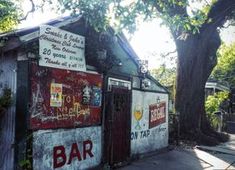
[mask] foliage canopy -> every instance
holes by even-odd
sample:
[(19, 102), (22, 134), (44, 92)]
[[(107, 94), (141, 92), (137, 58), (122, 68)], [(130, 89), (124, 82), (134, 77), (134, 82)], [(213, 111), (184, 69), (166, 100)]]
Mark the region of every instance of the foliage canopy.
[(218, 63), (214, 70), (213, 71), (211, 77), (213, 79), (215, 79), (221, 82), (225, 82), (225, 81), (229, 83), (229, 85), (234, 87), (235, 85), (235, 43), (228, 45), (223, 44), (220, 48), (218, 52)]
[(153, 69), (150, 71), (153, 77), (158, 80), (161, 84), (167, 87), (170, 87), (174, 85), (176, 77), (176, 68), (172, 67), (174, 68), (168, 68), (164, 66), (160, 66), (159, 68)]
[(14, 2), (7, 0), (1, 0), (0, 3), (0, 33), (12, 30), (19, 22), (19, 18), (21, 15), (21, 11), (15, 2)]
[(11, 89), (8, 88), (4, 88), (3, 91), (3, 93), (0, 97), (0, 117), (4, 116), (3, 115), (5, 110), (10, 106), (12, 101), (11, 94)]
[(137, 0), (133, 1), (123, 0), (101, 0), (103, 1), (89, 0), (90, 1), (84, 0), (75, 1), (69, 0), (59, 0), (60, 5), (59, 10), (65, 11), (69, 11), (73, 14), (82, 14), (91, 25), (98, 30), (105, 28), (107, 28), (110, 24), (114, 26), (119, 29), (126, 28), (130, 31), (134, 31), (139, 20), (146, 20), (151, 19), (157, 17), (162, 19), (163, 23), (175, 32), (187, 32), (198, 33), (200, 28), (203, 24), (212, 22), (212, 18), (210, 18), (210, 8), (218, 1), (214, 0), (210, 1), (212, 2), (199, 1), (205, 5), (202, 9), (194, 8), (192, 4), (197, 3), (196, 1), (186, 0)]

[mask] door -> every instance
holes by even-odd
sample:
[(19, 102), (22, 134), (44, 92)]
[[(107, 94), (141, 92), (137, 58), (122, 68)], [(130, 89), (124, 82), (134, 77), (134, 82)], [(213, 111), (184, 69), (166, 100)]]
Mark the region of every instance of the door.
[(108, 165), (114, 166), (118, 164), (126, 162), (130, 155), (130, 126), (131, 122), (130, 115), (131, 117), (130, 110), (130, 98), (131, 94), (129, 90), (126, 89), (112, 88), (112, 91), (107, 93), (106, 98), (107, 103), (106, 104), (105, 128), (105, 142), (104, 149), (106, 153), (105, 154), (106, 161), (110, 164)]

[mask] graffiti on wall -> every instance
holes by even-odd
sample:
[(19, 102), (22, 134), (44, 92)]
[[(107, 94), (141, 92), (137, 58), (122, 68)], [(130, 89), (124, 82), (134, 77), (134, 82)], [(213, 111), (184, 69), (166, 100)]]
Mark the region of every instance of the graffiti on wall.
[(89, 127), (85, 128), (81, 128), (66, 130), (40, 130), (33, 133), (33, 163), (34, 169), (60, 169), (62, 168), (66, 170), (69, 169), (85, 169), (93, 167), (100, 164), (101, 158), (101, 127)]
[(157, 126), (165, 122), (166, 120), (166, 103), (164, 102), (160, 102), (162, 103), (158, 103), (149, 105), (149, 128), (152, 128)]
[(101, 109), (102, 87), (102, 76), (98, 74), (94, 74), (79, 72), (70, 71), (52, 68), (41, 67), (36, 65), (37, 64), (32, 64), (31, 73), (31, 99), (29, 113), (30, 111), (30, 129), (45, 129), (49, 128), (70, 127), (99, 124), (101, 119)]

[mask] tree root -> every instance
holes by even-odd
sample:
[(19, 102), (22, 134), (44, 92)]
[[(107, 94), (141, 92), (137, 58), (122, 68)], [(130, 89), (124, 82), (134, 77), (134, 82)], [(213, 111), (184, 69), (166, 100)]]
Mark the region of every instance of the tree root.
[(213, 130), (213, 131), (211, 130), (206, 132), (198, 131), (199, 130), (192, 132), (181, 132), (180, 139), (183, 140), (194, 142), (199, 145), (214, 146), (219, 144), (220, 143), (228, 141), (229, 137), (229, 135), (223, 133), (219, 133)]

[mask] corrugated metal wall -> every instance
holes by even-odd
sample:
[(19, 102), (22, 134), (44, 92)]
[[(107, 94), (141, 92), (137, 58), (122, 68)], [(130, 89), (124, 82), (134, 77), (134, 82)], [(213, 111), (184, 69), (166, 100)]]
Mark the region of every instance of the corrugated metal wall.
[(16, 57), (8, 56), (0, 56), (0, 93), (2, 93), (2, 90), (5, 86), (10, 87), (13, 93), (13, 103), (12, 105), (4, 116), (1, 122), (0, 127), (1, 125), (0, 138), (0, 169), (3, 170), (12, 170), (14, 167), (14, 149), (13, 147), (15, 135), (15, 106), (16, 86)]

